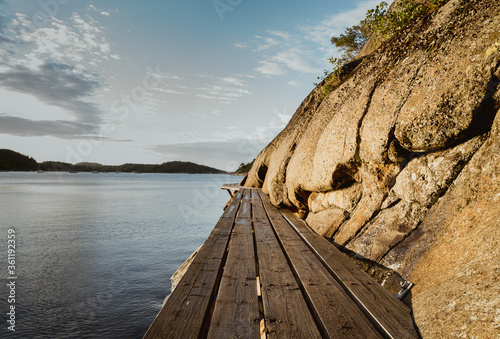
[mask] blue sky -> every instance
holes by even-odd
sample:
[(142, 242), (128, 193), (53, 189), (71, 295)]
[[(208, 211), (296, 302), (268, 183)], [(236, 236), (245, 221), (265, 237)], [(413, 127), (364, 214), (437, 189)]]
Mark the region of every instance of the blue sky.
[(89, 161), (107, 164), (136, 163), (159, 163), (176, 160), (191, 161), (233, 171), (239, 163), (251, 161), (258, 153), (285, 125), (324, 69), (329, 68), (327, 58), (337, 53), (328, 40), (363, 18), (367, 10), (378, 4), (378, 0), (341, 1), (179, 0), (134, 1), (130, 0), (87, 1), (81, 0), (0, 0), (0, 148), (8, 148), (32, 156), (38, 161), (53, 160), (71, 162)]

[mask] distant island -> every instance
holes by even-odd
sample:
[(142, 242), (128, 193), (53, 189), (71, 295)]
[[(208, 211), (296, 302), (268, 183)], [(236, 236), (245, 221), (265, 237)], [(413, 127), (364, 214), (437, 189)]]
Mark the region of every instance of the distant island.
[(53, 161), (47, 161), (39, 163), (33, 158), (8, 149), (0, 149), (0, 171), (39, 171), (80, 172), (117, 172), (140, 173), (176, 173), (199, 174), (227, 174), (227, 172), (214, 168), (189, 162), (177, 161), (167, 162), (160, 164), (133, 164), (129, 163), (115, 166), (111, 165), (104, 165), (97, 163), (83, 162), (75, 164)]
[(5, 149), (0, 149), (0, 171), (36, 171), (38, 168), (38, 164), (35, 159), (11, 150)]

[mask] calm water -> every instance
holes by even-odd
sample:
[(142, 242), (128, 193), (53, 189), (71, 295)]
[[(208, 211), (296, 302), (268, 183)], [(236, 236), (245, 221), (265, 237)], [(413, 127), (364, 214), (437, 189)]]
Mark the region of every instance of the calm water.
[[(153, 320), (170, 290), (170, 277), (189, 255), (202, 244), (213, 228), (229, 195), (219, 188), (222, 183), (235, 182), (240, 178), (223, 175), (141, 174), (0, 173), (0, 267), (2, 283), (0, 289), (0, 311), (2, 318), (0, 337), (39, 338), (141, 338)], [(16, 237), (16, 333), (7, 330), (8, 295), (7, 278), (7, 241), (8, 229), (14, 229)]]

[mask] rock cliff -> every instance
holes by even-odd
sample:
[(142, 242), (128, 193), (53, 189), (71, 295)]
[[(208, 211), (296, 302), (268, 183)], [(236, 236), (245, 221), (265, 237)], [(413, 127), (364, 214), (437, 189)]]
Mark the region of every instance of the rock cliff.
[(437, 10), (418, 19), (383, 46), (365, 58), (334, 91), (321, 100), (321, 88), (314, 89), (297, 110), (286, 128), (260, 153), (246, 179), (245, 186), (263, 188), (275, 205), (288, 207), (304, 218), (315, 231), (357, 254), (394, 270), (415, 284), (411, 298), (416, 323), (424, 338), (464, 337), (473, 338), (500, 338), (499, 232), (500, 228), (500, 42), (500, 6), (496, 0), (449, 0)]

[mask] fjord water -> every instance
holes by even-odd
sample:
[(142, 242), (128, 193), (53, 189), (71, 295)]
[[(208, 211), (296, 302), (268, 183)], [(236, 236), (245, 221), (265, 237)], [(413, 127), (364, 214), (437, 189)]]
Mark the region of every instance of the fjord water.
[(7, 279), (7, 236), (9, 228), (16, 231), (16, 332), (9, 335), (22, 338), (141, 338), (153, 320), (170, 290), (169, 278), (188, 256), (204, 242), (216, 223), (229, 196), (219, 185), (229, 182), (236, 182), (240, 178), (224, 175), (145, 174), (110, 173), (102, 174), (79, 173), (0, 173), (0, 266), (2, 283), (0, 288), (1, 338), (8, 332), (7, 312), (9, 312)]

